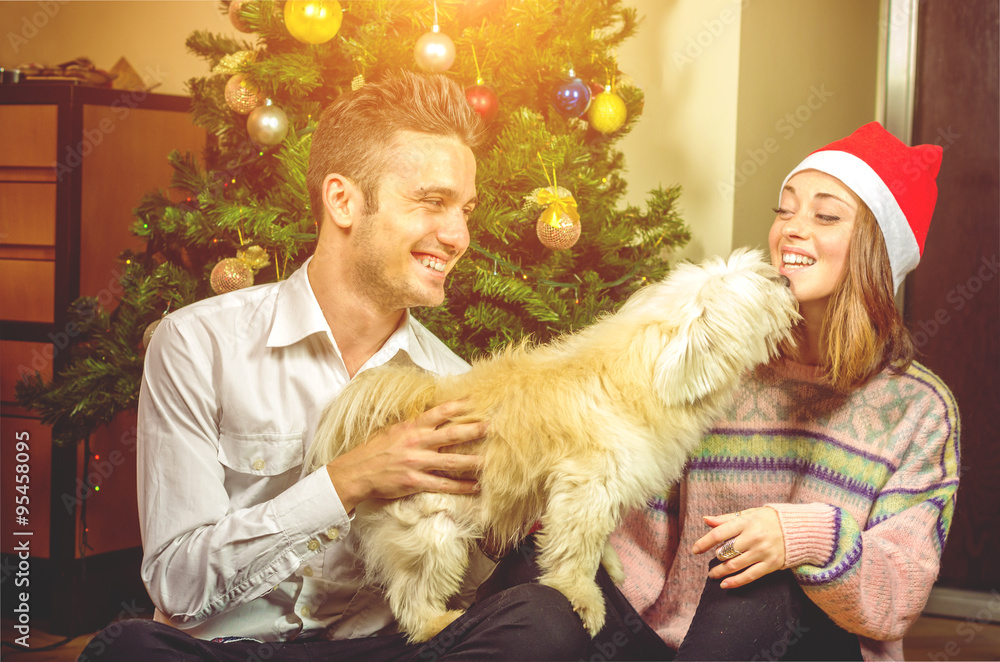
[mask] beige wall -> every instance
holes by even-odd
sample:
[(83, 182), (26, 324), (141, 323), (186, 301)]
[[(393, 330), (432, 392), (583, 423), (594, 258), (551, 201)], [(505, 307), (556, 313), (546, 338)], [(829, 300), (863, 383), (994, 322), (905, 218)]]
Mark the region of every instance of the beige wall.
[(745, 245), (765, 246), (781, 180), (804, 155), (876, 118), (880, 33), (879, 0), (632, 0), (645, 21), (638, 35), (620, 49), (619, 65), (647, 94), (641, 123), (621, 142), (628, 167), (629, 201), (640, 205), (650, 187), (679, 183), (685, 188), (679, 203), (693, 233), (691, 244), (677, 256), (697, 259)]
[(194, 30), (207, 30), (237, 38), (251, 37), (234, 30), (227, 16), (218, 12), (218, 3), (213, 0), (102, 1), (82, 0), (44, 0), (40, 2), (0, 1), (0, 67), (13, 67), (34, 62), (52, 66), (81, 57), (89, 58), (99, 69), (108, 70), (123, 56), (147, 84), (159, 84), (154, 91), (167, 94), (186, 94), (186, 80), (208, 74), (207, 62), (186, 51), (185, 40)]
[(879, 3), (875, 0), (753, 0), (744, 6), (741, 37), (736, 159), (730, 167), (734, 173), (733, 190), (720, 186), (717, 194), (731, 201), (733, 209), (733, 246), (754, 245), (766, 246), (767, 233), (775, 215), (770, 211), (777, 203), (779, 186), (789, 171), (810, 152), (876, 118), (876, 93), (878, 85)]
[(683, 188), (680, 204), (682, 215), (692, 229), (691, 243), (677, 255), (697, 259), (705, 255), (728, 253), (732, 246), (733, 203), (717, 194), (716, 182), (732, 183), (732, 165), (737, 146), (737, 122), (741, 3), (737, 0), (632, 0), (644, 22), (637, 35), (620, 47), (619, 66), (646, 93), (642, 119), (619, 144), (625, 153), (630, 202), (641, 206), (650, 188), (680, 184)]
[[(626, 158), (629, 203), (642, 204), (651, 187), (682, 184), (681, 211), (694, 233), (690, 245), (675, 256), (696, 259), (747, 244), (765, 245), (777, 189), (788, 170), (810, 151), (875, 118), (880, 0), (631, 0), (645, 21), (636, 36), (621, 47), (618, 67), (646, 92), (643, 120), (619, 143)], [(159, 83), (158, 92), (184, 95), (187, 79), (208, 74), (205, 62), (187, 52), (183, 42), (194, 29), (208, 30), (243, 39), (211, 0), (52, 2), (0, 2), (0, 66), (11, 67), (27, 62), (57, 64), (83, 55), (101, 68), (110, 69), (123, 55), (146, 81)]]

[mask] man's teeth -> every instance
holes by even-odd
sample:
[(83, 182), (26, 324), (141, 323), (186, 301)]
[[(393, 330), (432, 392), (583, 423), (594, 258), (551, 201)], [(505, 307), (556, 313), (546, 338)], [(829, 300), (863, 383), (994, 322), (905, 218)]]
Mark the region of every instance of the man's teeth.
[(804, 255), (792, 253), (784, 253), (782, 256), (783, 263), (787, 265), (800, 265), (807, 266), (815, 264), (816, 260), (810, 257)]
[(420, 260), (420, 263), (426, 267), (433, 269), (442, 273), (445, 269), (446, 263), (433, 257), (427, 256)]

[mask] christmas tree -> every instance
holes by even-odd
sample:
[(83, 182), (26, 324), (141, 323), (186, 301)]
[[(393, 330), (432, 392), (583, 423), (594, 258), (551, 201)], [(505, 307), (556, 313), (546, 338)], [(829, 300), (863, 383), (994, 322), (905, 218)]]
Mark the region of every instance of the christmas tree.
[(192, 33), (186, 46), (209, 62), (210, 75), (189, 81), (193, 121), (211, 137), (205, 155), (171, 153), (172, 191), (150, 193), (139, 202), (133, 232), (145, 242), (145, 251), (122, 253), (124, 296), (110, 312), (88, 297), (76, 301), (70, 314), (81, 331), (66, 367), (48, 383), (37, 375), (18, 385), (18, 400), (39, 412), (58, 443), (77, 442), (137, 402), (145, 345), (162, 315), (197, 300), (237, 288), (285, 278), (312, 253), (317, 235), (304, 182), (312, 133), (320, 111), (337, 96), (387, 71), (403, 69), (443, 72), (464, 86), (470, 102), (488, 122), (489, 137), (477, 155), (478, 205), (470, 221), (471, 247), (450, 278), (445, 305), (414, 314), (457, 353), (469, 360), (527, 336), (540, 343), (589, 323), (600, 313), (612, 310), (647, 280), (663, 277), (668, 267), (663, 255), (689, 240), (689, 232), (676, 211), (679, 187), (651, 190), (644, 209), (620, 204), (626, 188), (623, 156), (613, 145), (641, 118), (642, 94), (618, 68), (614, 52), (639, 27), (637, 13), (617, 0), (450, 0), (294, 1), (232, 0), (219, 7), (248, 39), (240, 41), (204, 32)]

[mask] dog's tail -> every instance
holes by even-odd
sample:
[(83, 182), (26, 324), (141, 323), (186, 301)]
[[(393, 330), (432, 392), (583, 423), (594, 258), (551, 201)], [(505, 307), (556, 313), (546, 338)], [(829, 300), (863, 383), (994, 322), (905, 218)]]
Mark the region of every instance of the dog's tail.
[(305, 459), (305, 472), (309, 473), (349, 450), (363, 443), (374, 434), (385, 427), (410, 418), (426, 410), (433, 399), (435, 388), (435, 376), (413, 366), (388, 365), (365, 371), (356, 377), (324, 410)]

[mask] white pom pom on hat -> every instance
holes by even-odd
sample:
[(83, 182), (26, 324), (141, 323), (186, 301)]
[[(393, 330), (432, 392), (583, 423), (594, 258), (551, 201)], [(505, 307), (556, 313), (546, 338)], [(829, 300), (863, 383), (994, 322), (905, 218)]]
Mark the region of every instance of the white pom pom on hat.
[(894, 291), (898, 290), (906, 275), (919, 264), (937, 197), (936, 177), (940, 169), (943, 151), (942, 146), (927, 144), (909, 147), (886, 130), (876, 121), (861, 127), (845, 138), (833, 142), (809, 155), (791, 171), (782, 184), (782, 190), (792, 176), (801, 171), (812, 169), (834, 176), (861, 198), (874, 214), (884, 237), (892, 270)]

